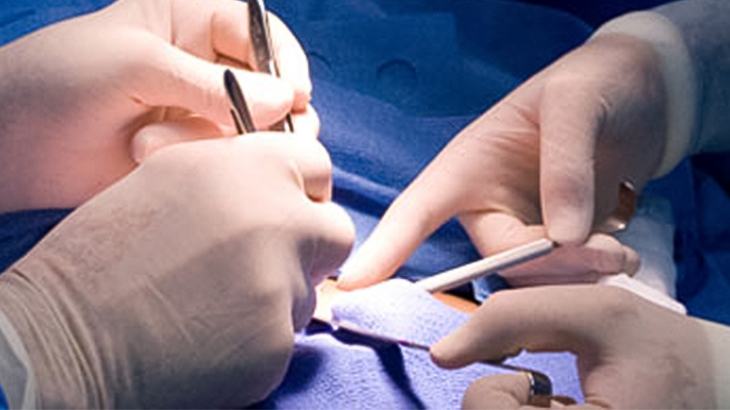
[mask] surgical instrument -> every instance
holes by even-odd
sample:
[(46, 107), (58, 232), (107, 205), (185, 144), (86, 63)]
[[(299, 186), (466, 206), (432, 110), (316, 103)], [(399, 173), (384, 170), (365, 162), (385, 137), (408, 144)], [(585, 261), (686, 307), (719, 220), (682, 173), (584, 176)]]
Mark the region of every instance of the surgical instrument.
[[(308, 334), (324, 332), (331, 334), (336, 340), (348, 344), (366, 345), (376, 349), (389, 346), (400, 346), (429, 352), (430, 348), (428, 345), (404, 339), (393, 337), (366, 329), (350, 323), (346, 323), (335, 319), (329, 320), (314, 317), (307, 329)], [(516, 372), (521, 372), (527, 375), (530, 384), (529, 397), (529, 403), (541, 407), (548, 407), (552, 393), (552, 382), (546, 374), (532, 369), (506, 363), (499, 362), (481, 361), (480, 363), (501, 369)]]
[[(266, 73), (279, 77), (280, 73), (278, 67), (273, 51), (268, 18), (266, 8), (263, 0), (248, 0), (249, 33), (253, 47), (256, 63), (255, 69), (260, 72)], [(290, 132), (294, 131), (291, 115), (287, 114), (284, 120), (271, 128), (274, 130)]]
[(550, 253), (556, 245), (553, 241), (543, 238), (496, 254), (440, 273), (420, 280), (416, 282), (417, 286), (431, 293), (443, 291), (455, 288), (479, 278), (528, 261)]
[(254, 132), (255, 128), (249, 109), (239, 84), (235, 76), (231, 70), (226, 69), (224, 73), (224, 84), (230, 101), (232, 105), (231, 112), (236, 127), (239, 134)]
[[(417, 281), (416, 285), (431, 293), (449, 290), (470, 282), (474, 280), (543, 256), (555, 249), (558, 245), (551, 240), (543, 238), (452, 269), (440, 273)], [(618, 202), (616, 209), (607, 219), (595, 228), (595, 232), (612, 233), (625, 229), (636, 208), (636, 195), (633, 186), (628, 182), (624, 181), (619, 185)]]

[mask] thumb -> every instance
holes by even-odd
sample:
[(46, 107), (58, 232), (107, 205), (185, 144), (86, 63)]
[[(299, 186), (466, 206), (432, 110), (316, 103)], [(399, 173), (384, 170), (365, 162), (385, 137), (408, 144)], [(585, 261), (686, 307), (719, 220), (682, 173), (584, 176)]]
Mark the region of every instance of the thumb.
[(524, 373), (510, 373), (506, 374), (497, 374), (480, 378), (469, 386), (463, 398), (462, 405), (462, 409), (516, 409), (528, 402), (529, 398), (530, 382)]
[(596, 409), (596, 406), (580, 405), (575, 405), (575, 400), (565, 396), (540, 396), (537, 403), (534, 397), (530, 402), (530, 380), (525, 373), (506, 373), (486, 376), (477, 380), (470, 385), (465, 394), (462, 401), (462, 409), (534, 409), (548, 406), (562, 408), (571, 404), (570, 408), (579, 409)]
[(459, 368), (478, 361), (498, 361), (517, 354), (524, 349), (531, 351), (570, 351), (577, 354), (588, 352), (594, 353), (611, 344), (605, 330), (607, 325), (599, 319), (606, 317), (620, 317), (629, 314), (626, 310), (634, 309), (634, 304), (627, 302), (624, 296), (630, 293), (612, 287), (592, 285), (572, 285), (568, 286), (548, 286), (496, 292), (479, 308), (468, 322), (432, 346), (430, 354), (437, 365), (447, 368)]
[[(157, 51), (151, 54), (153, 58), (145, 58), (134, 73), (133, 89), (134, 97), (148, 106), (182, 107), (222, 124), (232, 124), (230, 113), (230, 103), (225, 90), (223, 76), (225, 69), (230, 67), (212, 63), (192, 55), (158, 39), (153, 39), (158, 43), (155, 47)], [(274, 124), (291, 111), (294, 101), (294, 91), (291, 85), (285, 81), (267, 74), (258, 73), (232, 68), (239, 82), (252, 114), (256, 127), (262, 129)]]
[(540, 182), (541, 200), (543, 207), (543, 216), (550, 238), (561, 244), (570, 244), (581, 243), (587, 238), (592, 226), (594, 215), (594, 154), (597, 135), (601, 121), (602, 110), (592, 90), (574, 86), (558, 81), (556, 86), (551, 84), (544, 87), (540, 106), (541, 148), (540, 161), (541, 167)]

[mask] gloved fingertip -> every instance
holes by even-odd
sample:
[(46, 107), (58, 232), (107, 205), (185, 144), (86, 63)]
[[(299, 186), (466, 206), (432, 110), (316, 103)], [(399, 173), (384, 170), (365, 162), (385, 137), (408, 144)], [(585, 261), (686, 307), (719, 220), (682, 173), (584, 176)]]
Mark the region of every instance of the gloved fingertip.
[(347, 276), (342, 273), (337, 277), (335, 285), (338, 290), (345, 291), (350, 291), (358, 289), (357, 282), (352, 280)]
[[(261, 102), (268, 102), (272, 104), (285, 105), (289, 108), (294, 104), (295, 98), (297, 95), (297, 90), (290, 84), (282, 79), (267, 75), (263, 75), (261, 83), (257, 88), (256, 94), (256, 98), (261, 98)], [(260, 92), (266, 90), (265, 94)]]
[(538, 406), (534, 401), (530, 401), (530, 388), (532, 379), (526, 372), (520, 372), (516, 373), (504, 373), (487, 375), (471, 383), (462, 397), (462, 410), (479, 409), (505, 409), (550, 407), (551, 403), (546, 402), (550, 400), (550, 396), (538, 396), (547, 400), (545, 403), (541, 402)]
[(136, 164), (140, 164), (154, 152), (153, 144), (152, 140), (147, 133), (143, 132), (139, 132), (131, 141), (130, 150), (130, 155), (132, 159)]
[(297, 112), (301, 112), (306, 110), (311, 102), (311, 85), (305, 89), (297, 87), (294, 88), (294, 99), (292, 109), (292, 111)]
[(130, 155), (133, 161), (137, 164), (141, 164), (146, 157), (147, 157), (145, 148), (139, 146), (139, 144), (133, 144), (132, 146)]
[(341, 267), (335, 281), (335, 286), (338, 290), (349, 291), (357, 289), (360, 282), (360, 279), (364, 274), (360, 268), (359, 253), (354, 253)]
[(581, 184), (576, 183), (565, 187), (553, 187), (547, 186), (541, 187), (542, 193), (543, 217), (550, 239), (561, 245), (577, 245), (586, 241), (592, 228), (594, 209), (592, 197), (585, 189), (580, 188)]
[(236, 70), (234, 72), (239, 83), (257, 128), (262, 129), (267, 127), (283, 119), (285, 115), (291, 112), (294, 103), (295, 91), (291, 84), (284, 80), (267, 74), (259, 73), (252, 73), (244, 71)]
[(583, 243), (589, 235), (592, 221), (592, 212), (586, 212), (584, 208), (570, 202), (566, 203), (564, 201), (560, 204), (554, 203), (550, 206), (545, 205), (544, 214), (544, 218), (549, 238), (561, 245), (577, 245)]
[(641, 258), (639, 254), (631, 248), (624, 246), (623, 248), (625, 255), (625, 262), (623, 271), (630, 276), (633, 276), (637, 274), (641, 266)]
[(336, 283), (337, 290), (350, 291), (373, 285), (379, 282), (378, 278), (374, 278), (367, 273), (357, 269), (347, 268), (343, 268), (337, 278)]
[(342, 290), (354, 290), (377, 284), (391, 276), (402, 262), (403, 258), (401, 251), (392, 241), (386, 239), (391, 237), (392, 226), (384, 226), (380, 225), (343, 266), (337, 281), (337, 287)]
[(390, 276), (390, 271), (381, 263), (375, 263), (374, 260), (383, 260), (378, 258), (368, 257), (365, 253), (360, 251), (344, 264), (337, 279), (336, 283), (337, 289), (348, 291), (364, 288), (378, 283)]
[(295, 89), (295, 108), (304, 108), (310, 101), (313, 87), (309, 72), (308, 61), (298, 44), (292, 43), (284, 45), (278, 52), (280, 61), (279, 68), (281, 78), (287, 81)]
[(465, 366), (465, 364), (456, 353), (459, 349), (453, 345), (455, 344), (459, 345), (459, 339), (452, 334), (449, 334), (432, 345), (429, 352), (430, 353), (430, 357), (434, 364), (441, 368), (448, 369), (453, 369)]
[(588, 234), (588, 230), (569, 221), (564, 222), (557, 221), (548, 225), (547, 228), (549, 238), (558, 244), (563, 245), (578, 245), (584, 242)]
[(454, 368), (451, 362), (450, 357), (443, 347), (443, 343), (440, 341), (432, 345), (429, 352), (431, 360), (435, 364), (439, 367), (444, 368)]

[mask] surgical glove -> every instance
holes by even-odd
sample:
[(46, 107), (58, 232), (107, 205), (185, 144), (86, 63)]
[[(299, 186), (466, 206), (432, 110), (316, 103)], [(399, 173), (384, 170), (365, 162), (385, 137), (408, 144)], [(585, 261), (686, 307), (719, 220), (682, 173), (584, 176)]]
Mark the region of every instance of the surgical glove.
[[(262, 399), (282, 380), (293, 346), (294, 331), (307, 324), (315, 305), (313, 285), (330, 275), (346, 257), (355, 235), (347, 213), (331, 202), (331, 164), (326, 150), (316, 140), (275, 133), (185, 143), (171, 146), (150, 157), (129, 175), (77, 209), (27, 255), (0, 276), (0, 309), (12, 328), (2, 327), (3, 335), (16, 334), (29, 358), (27, 369), (37, 387), (35, 404), (40, 408), (218, 408), (243, 407)], [(18, 402), (17, 395), (6, 386), (29, 386), (0, 369), (0, 377), (11, 402)]]
[[(620, 288), (596, 285), (575, 285), (532, 288), (498, 292), (485, 302), (467, 323), (434, 345), (431, 350), (432, 359), (439, 365), (448, 368), (458, 368), (479, 360), (495, 361), (517, 354), (522, 348), (531, 351), (571, 351), (577, 355), (577, 364), (586, 404), (597, 407), (623, 409), (726, 408), (729, 403), (726, 388), (730, 373), (730, 361), (725, 358), (730, 340), (730, 328), (675, 313)], [(463, 402), (464, 408), (522, 408), (528, 404), (529, 381), (525, 374), (505, 374), (478, 380), (468, 389)], [(554, 402), (554, 407), (563, 407), (559, 402)]]
[(223, 82), (224, 69), (232, 66), (242, 86), (258, 128), (263, 129), (283, 118), (286, 113), (311, 114), (310, 99), (311, 87), (306, 56), (291, 32), (274, 15), (270, 16), (273, 47), (281, 70), (281, 79), (251, 71), (253, 56), (248, 30), (246, 2), (230, 0), (121, 0), (97, 12), (43, 28), (0, 49), (0, 88), (2, 136), (0, 140), (0, 212), (31, 208), (76, 207), (133, 169), (138, 161), (160, 146), (183, 140), (209, 138), (235, 134)]
[(639, 193), (659, 165), (664, 144), (666, 108), (664, 86), (654, 49), (643, 41), (619, 35), (606, 35), (591, 40), (531, 78), (458, 134), (392, 204), (373, 233), (347, 264), (339, 281), (340, 288), (351, 289), (372, 284), (390, 276), (429, 235), (452, 216), (457, 216), (481, 254), (489, 255), (541, 237), (547, 237), (563, 245), (547, 256), (500, 273), (513, 285), (594, 281), (603, 275), (620, 272), (634, 273), (638, 266), (638, 255), (611, 236), (593, 231), (594, 224), (603, 221), (616, 207), (620, 183), (628, 180)]

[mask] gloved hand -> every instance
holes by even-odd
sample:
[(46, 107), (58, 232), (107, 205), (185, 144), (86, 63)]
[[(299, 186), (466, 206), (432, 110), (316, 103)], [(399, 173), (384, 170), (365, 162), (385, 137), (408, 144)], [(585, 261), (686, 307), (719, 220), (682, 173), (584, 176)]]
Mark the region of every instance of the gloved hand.
[[(293, 346), (293, 332), (307, 324), (315, 306), (313, 286), (334, 271), (348, 255), (354, 236), (352, 222), (343, 210), (331, 202), (331, 165), (327, 152), (316, 140), (269, 132), (235, 138), (199, 141), (171, 146), (150, 157), (129, 175), (77, 209), (27, 255), (0, 276), (0, 311), (8, 320), (10, 331), (0, 319), (1, 335), (17, 334), (29, 358), (28, 366), (37, 386), (36, 405), (41, 408), (222, 408), (243, 407), (265, 397), (283, 378)], [(26, 386), (0, 369), (3, 387), (13, 403), (19, 399), (11, 386)]]
[(488, 255), (545, 236), (563, 245), (548, 256), (501, 273), (513, 285), (595, 281), (599, 276), (617, 272), (634, 273), (638, 266), (638, 255), (611, 236), (593, 232), (592, 227), (606, 218), (616, 208), (620, 182), (630, 181), (638, 193), (653, 175), (662, 157), (666, 127), (665, 91), (657, 55), (648, 43), (627, 36), (605, 35), (593, 39), (562, 58), (523, 84), (457, 135), (393, 203), (369, 238), (347, 264), (338, 282), (341, 288), (351, 289), (372, 284), (390, 276), (429, 235), (450, 217), (457, 216), (481, 254)]
[(282, 79), (246, 70), (254, 59), (248, 32), (247, 7), (245, 2), (230, 0), (122, 0), (97, 12), (46, 27), (0, 49), (0, 98), (3, 102), (0, 122), (3, 126), (0, 142), (0, 212), (20, 209), (77, 206), (133, 169), (138, 161), (161, 146), (180, 141), (235, 134), (223, 82), (223, 71), (228, 66), (234, 66), (258, 127), (263, 129), (283, 118), (286, 113), (313, 114), (309, 104), (311, 87), (306, 56), (291, 32), (274, 16), (270, 16), (273, 47), (278, 58)]
[[(436, 364), (448, 368), (458, 368), (479, 360), (499, 360), (525, 349), (532, 351), (571, 351), (577, 355), (577, 364), (586, 404), (590, 407), (623, 409), (724, 408), (728, 405), (726, 384), (728, 380), (727, 344), (730, 339), (730, 328), (684, 316), (659, 306), (621, 288), (597, 285), (574, 285), (570, 286), (553, 286), (501, 291), (491, 296), (463, 326), (432, 346), (431, 355)], [(527, 405), (529, 386), (528, 378), (523, 374), (503, 374), (478, 380), (468, 389), (463, 402), (463, 408), (522, 408)]]

